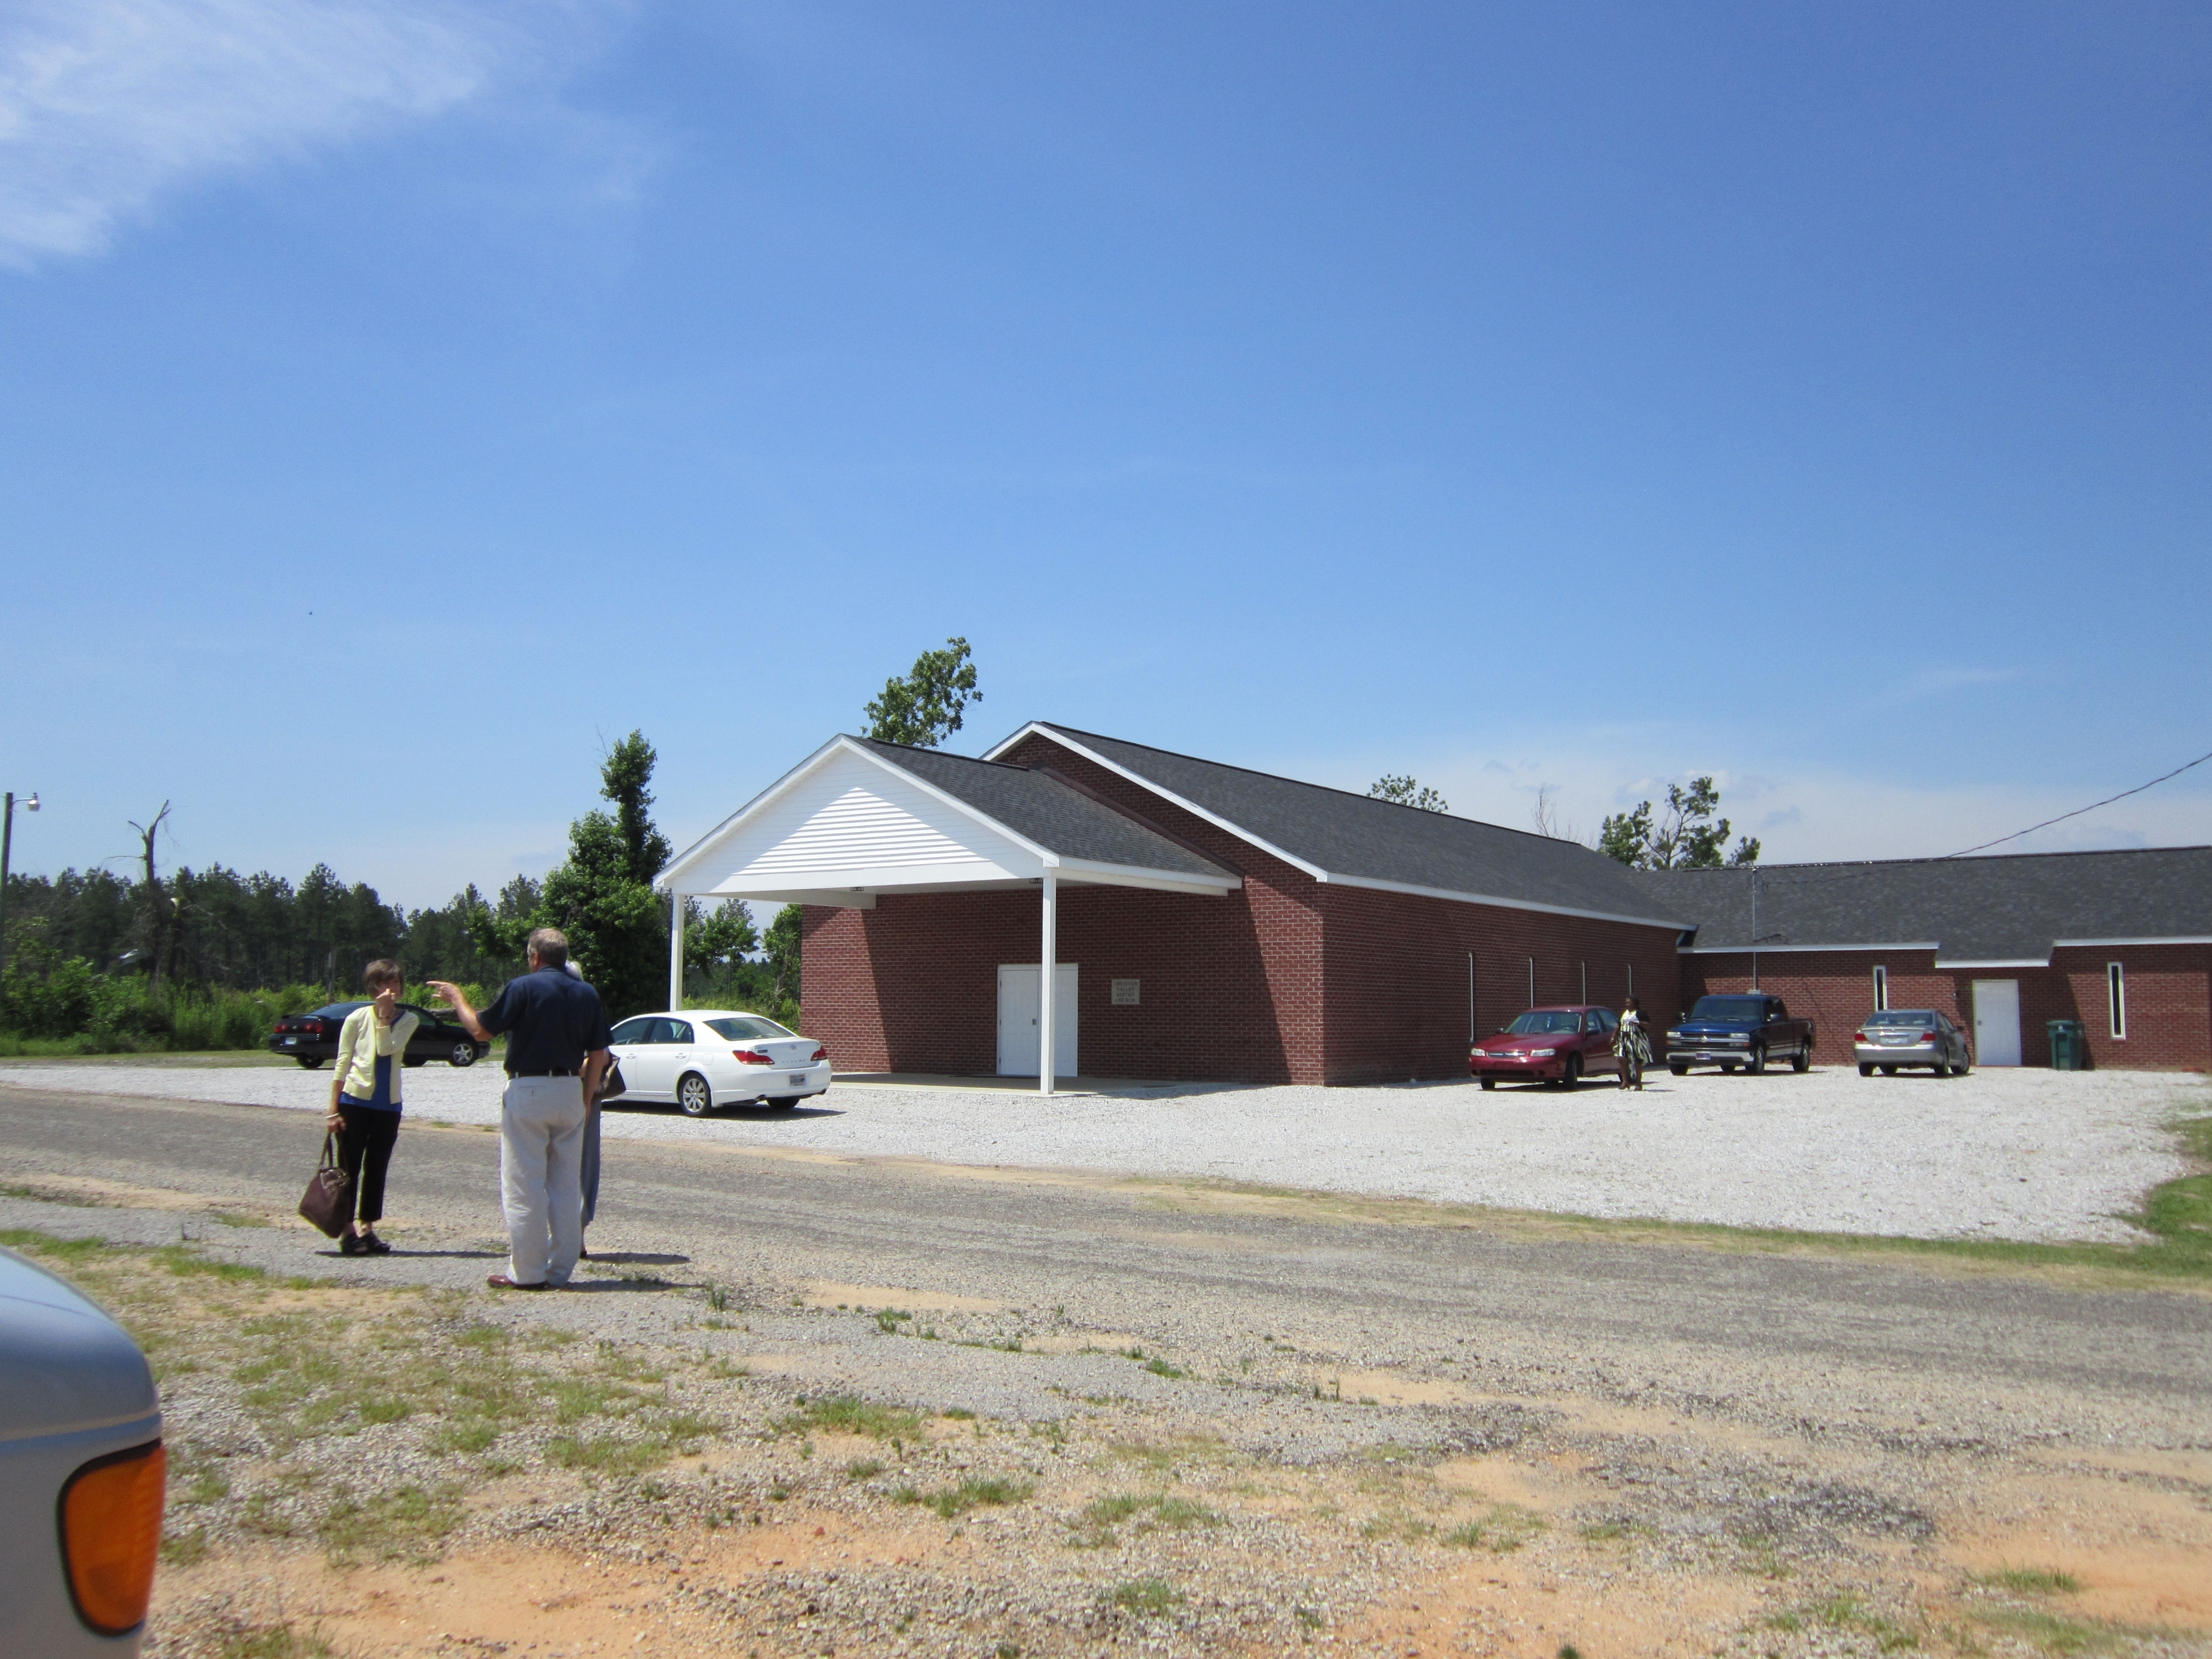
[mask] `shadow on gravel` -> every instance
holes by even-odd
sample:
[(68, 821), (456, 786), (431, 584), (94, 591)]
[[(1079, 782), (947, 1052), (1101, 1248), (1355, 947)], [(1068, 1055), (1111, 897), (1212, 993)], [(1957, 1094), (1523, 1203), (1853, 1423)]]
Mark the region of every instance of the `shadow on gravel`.
[(678, 1254), (660, 1254), (640, 1252), (594, 1254), (587, 1259), (593, 1263), (617, 1265), (682, 1265), (690, 1263), (691, 1257)]

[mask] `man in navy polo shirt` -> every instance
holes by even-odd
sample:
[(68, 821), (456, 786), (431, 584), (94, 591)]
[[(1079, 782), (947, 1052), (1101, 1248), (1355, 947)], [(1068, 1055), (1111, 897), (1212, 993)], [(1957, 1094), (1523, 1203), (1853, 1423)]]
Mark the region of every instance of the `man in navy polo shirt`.
[(527, 943), (529, 973), (509, 981), (496, 1000), (478, 1015), (456, 985), (432, 981), (429, 988), (451, 1006), (472, 1036), (483, 1042), (502, 1032), (508, 1036), (501, 1135), (502, 1201), (510, 1241), (509, 1270), (487, 1280), (494, 1287), (537, 1291), (568, 1284), (582, 1244), (580, 1172), (587, 1110), (609, 1060), (610, 1024), (597, 989), (567, 971), (568, 940), (560, 930), (548, 927), (533, 931)]

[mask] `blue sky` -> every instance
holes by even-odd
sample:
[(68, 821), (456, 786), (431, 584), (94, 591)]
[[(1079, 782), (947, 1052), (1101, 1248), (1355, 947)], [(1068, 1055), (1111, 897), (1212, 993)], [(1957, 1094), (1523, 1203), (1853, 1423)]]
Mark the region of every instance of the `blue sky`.
[[(1540, 784), (1577, 828), (1702, 770), (1773, 859), (1940, 854), (2114, 793), (2212, 748), (2204, 693), (2212, 565), (2212, 15), (2197, 6), (914, 6), (34, 0), (0, 21), (0, 483), (10, 625), (0, 662), (0, 783), (46, 799), (15, 840), (19, 867), (52, 870), (128, 851), (126, 823), (173, 799), (176, 858), (300, 874), (318, 858), (411, 904), (554, 862), (607, 740), (641, 726), (662, 753), (659, 817), (681, 846), (839, 729), (891, 672), (956, 632), (973, 641), (987, 699), (951, 745), (972, 751), (1035, 717), (1352, 787), (1410, 770), (1470, 814), (1524, 827)], [(2212, 842), (2211, 767), (2021, 846)]]

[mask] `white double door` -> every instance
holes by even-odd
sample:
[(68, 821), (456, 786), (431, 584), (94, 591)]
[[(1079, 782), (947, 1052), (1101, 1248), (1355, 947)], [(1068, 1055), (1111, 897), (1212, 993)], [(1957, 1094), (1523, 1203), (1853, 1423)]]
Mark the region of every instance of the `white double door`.
[(1973, 981), (1974, 1061), (1984, 1066), (2018, 1066), (2023, 1061), (2019, 981), (2015, 980), (1977, 980)]
[[(1012, 964), (998, 968), (997, 1074), (1037, 1077), (1039, 1070), (1039, 1030), (1041, 1014), (1041, 976), (1037, 964)], [(1055, 969), (1054, 1066), (1056, 1078), (1077, 1075), (1078, 964), (1060, 963)]]

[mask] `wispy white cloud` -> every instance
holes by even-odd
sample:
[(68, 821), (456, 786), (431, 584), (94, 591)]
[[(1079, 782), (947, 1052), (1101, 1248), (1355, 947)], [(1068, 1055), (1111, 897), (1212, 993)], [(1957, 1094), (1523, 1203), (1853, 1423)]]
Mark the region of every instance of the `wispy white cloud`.
[(0, 9), (0, 260), (21, 267), (45, 258), (94, 253), (165, 191), (213, 174), (298, 156), (317, 146), (437, 115), (476, 98), (535, 63), (539, 51), (520, 14), (440, 0), (30, 0)]

